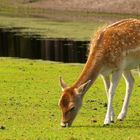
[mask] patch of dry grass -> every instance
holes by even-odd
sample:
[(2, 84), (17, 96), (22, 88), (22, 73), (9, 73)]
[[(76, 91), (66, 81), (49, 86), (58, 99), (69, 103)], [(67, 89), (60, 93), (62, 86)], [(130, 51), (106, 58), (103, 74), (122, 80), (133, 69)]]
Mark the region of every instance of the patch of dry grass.
[(140, 5), (140, 1), (138, 0), (116, 0), (118, 1), (110, 0), (76, 0), (43, 0), (39, 0), (33, 3), (27, 4), (33, 7), (35, 7), (47, 9), (67, 10), (73, 11), (71, 10), (83, 11), (87, 11), (109, 13), (119, 13), (136, 14), (140, 14), (140, 8), (139, 10)]

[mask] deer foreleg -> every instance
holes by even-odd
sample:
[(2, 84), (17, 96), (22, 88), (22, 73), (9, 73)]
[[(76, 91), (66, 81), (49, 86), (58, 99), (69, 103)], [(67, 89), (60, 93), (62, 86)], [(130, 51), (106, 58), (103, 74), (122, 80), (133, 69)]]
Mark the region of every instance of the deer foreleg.
[(134, 83), (134, 79), (130, 71), (124, 71), (123, 76), (125, 80), (126, 84), (126, 94), (124, 100), (122, 109), (120, 114), (119, 114), (117, 119), (119, 120), (123, 120), (126, 116), (128, 110), (129, 102), (131, 96)]
[[(110, 78), (111, 77), (107, 76), (102, 75), (102, 77), (104, 84), (107, 97), (107, 101), (109, 96), (108, 93), (110, 86)], [(111, 122), (114, 122), (114, 111), (112, 107), (111, 112)]]
[(106, 116), (104, 122), (105, 125), (109, 125), (111, 121), (111, 113), (113, 108), (112, 105), (114, 94), (116, 89), (122, 73), (122, 71), (120, 70), (116, 71), (112, 74), (112, 79), (108, 93), (108, 103)]

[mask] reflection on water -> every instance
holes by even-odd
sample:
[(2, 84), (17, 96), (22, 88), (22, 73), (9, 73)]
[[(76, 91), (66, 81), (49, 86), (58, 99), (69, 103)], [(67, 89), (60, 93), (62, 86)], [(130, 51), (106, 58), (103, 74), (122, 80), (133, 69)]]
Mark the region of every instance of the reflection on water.
[(19, 35), (16, 35), (16, 32), (11, 32), (8, 30), (0, 29), (0, 56), (4, 56), (24, 58), (37, 59), (49, 60), (53, 61), (72, 62), (78, 62), (83, 63), (86, 61), (86, 57), (88, 44), (90, 42), (86, 41), (74, 41), (66, 39), (52, 39), (40, 40), (36, 38), (38, 37), (27, 37)]

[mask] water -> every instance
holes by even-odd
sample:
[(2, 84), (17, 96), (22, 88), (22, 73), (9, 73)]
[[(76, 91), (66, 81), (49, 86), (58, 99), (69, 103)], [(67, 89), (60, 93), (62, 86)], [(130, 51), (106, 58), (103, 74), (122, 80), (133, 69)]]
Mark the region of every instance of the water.
[(87, 50), (89, 42), (87, 41), (76, 41), (65, 39), (38, 39), (38, 37), (36, 36), (32, 37), (19, 35), (19, 33), (17, 36), (17, 32), (11, 32), (11, 30), (1, 29), (0, 30), (0, 56), (5, 57), (16, 57), (21, 58), (38, 59), (49, 60), (53, 61), (70, 62), (74, 62), (85, 63), (86, 60)]

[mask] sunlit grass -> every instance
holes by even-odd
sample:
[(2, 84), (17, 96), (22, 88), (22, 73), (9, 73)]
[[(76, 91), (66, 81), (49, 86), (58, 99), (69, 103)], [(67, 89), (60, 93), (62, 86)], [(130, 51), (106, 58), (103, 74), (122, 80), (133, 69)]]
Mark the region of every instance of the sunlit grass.
[[(103, 85), (101, 78), (99, 78), (94, 85), (86, 94), (84, 99), (84, 103), (82, 108), (72, 127), (64, 129), (60, 127), (60, 111), (58, 105), (57, 106), (60, 95), (59, 78), (60, 74), (64, 78), (68, 85), (71, 85), (75, 80), (79, 74), (83, 66), (84, 65), (79, 64), (75, 65), (71, 64), (55, 63), (44, 61), (22, 60), (1, 58), (0, 61), (0, 124), (0, 139), (4, 140), (9, 139), (20, 140), (24, 139), (31, 140), (57, 140), (80, 140), (90, 139), (97, 140), (110, 140), (114, 139), (118, 140), (122, 139), (123, 140), (136, 140), (140, 139), (139, 131), (140, 129), (140, 111), (139, 100), (140, 96), (139, 77), (135, 76), (136, 81), (133, 94), (131, 100), (128, 116), (124, 122), (117, 122), (109, 127), (103, 127), (103, 122), (106, 110), (105, 104), (106, 102), (106, 97)], [(125, 85), (123, 79), (118, 87), (114, 102), (115, 114), (117, 115), (121, 109), (121, 107), (125, 90)]]

